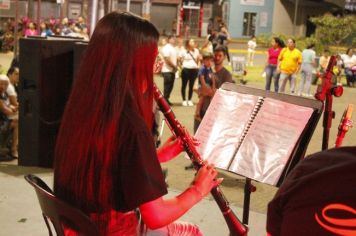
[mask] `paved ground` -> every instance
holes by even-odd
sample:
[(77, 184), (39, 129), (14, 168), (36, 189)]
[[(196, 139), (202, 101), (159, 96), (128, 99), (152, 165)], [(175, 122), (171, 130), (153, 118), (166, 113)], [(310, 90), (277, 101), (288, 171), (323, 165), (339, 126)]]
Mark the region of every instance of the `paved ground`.
[[(17, 166), (17, 161), (7, 162), (0, 163), (0, 220), (1, 224), (0, 231), (0, 235), (48, 235), (44, 225), (34, 191), (23, 179), (23, 175), (29, 173), (33, 173), (43, 178), (50, 186), (52, 181), (52, 170), (48, 169), (23, 167)], [(197, 205), (182, 218), (198, 224), (207, 236), (223, 235), (227, 235), (227, 228), (221, 215), (214, 201), (207, 197), (202, 203)], [(257, 191), (251, 195), (250, 231), (250, 235), (265, 235), (265, 216), (267, 204), (274, 195), (276, 188), (268, 185), (255, 183), (257, 187)], [(177, 194), (186, 188), (194, 176), (192, 169), (187, 171), (183, 168), (190, 162), (181, 156), (163, 166), (168, 168), (168, 179), (170, 195)], [(243, 198), (243, 179), (236, 175), (224, 172), (219, 173), (225, 178), (222, 184), (223, 191), (237, 214), (241, 216), (242, 212)], [(179, 90), (181, 81), (177, 79), (171, 99), (174, 104), (173, 109), (181, 123), (186, 126), (188, 130), (192, 131), (194, 107), (182, 107)], [(336, 113), (330, 136), (330, 146), (332, 146), (335, 139), (340, 118), (347, 103), (355, 103), (356, 89), (345, 88), (344, 96), (334, 99), (334, 109)], [(308, 153), (313, 153), (321, 149), (322, 126), (320, 121), (312, 138), (308, 149)], [(356, 129), (353, 129), (347, 134), (343, 145), (356, 145)], [(7, 68), (12, 57), (12, 54), (0, 54), (0, 64)], [(265, 54), (262, 52), (256, 55), (255, 65), (262, 65), (265, 61)], [(232, 48), (232, 52), (237, 55), (244, 55), (243, 46), (238, 44)], [(246, 85), (250, 86), (262, 88), (264, 84), (252, 81)], [(165, 126), (163, 140), (171, 134)], [(156, 82), (161, 88), (163, 83), (161, 77), (157, 77)], [(193, 101), (197, 101), (196, 96)]]

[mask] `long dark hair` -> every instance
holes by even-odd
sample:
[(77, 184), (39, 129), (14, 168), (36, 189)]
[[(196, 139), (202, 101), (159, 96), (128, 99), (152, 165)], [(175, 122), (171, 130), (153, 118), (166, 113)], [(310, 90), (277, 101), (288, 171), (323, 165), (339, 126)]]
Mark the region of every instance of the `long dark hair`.
[[(113, 12), (105, 16), (99, 21), (89, 42), (64, 112), (55, 150), (54, 177), (54, 191), (61, 198), (87, 213), (94, 212), (106, 212), (112, 208), (113, 200), (112, 192), (113, 180), (113, 174), (118, 172), (117, 161), (124, 135), (123, 132), (129, 132), (121, 126), (120, 121), (125, 103), (129, 103), (132, 109), (144, 119), (148, 129), (152, 128), (153, 78), (153, 66), (157, 51), (157, 45), (159, 34), (156, 28), (148, 21), (128, 13)], [(145, 93), (143, 87), (147, 88)]]
[(276, 43), (277, 43), (279, 48), (284, 48), (285, 46), (285, 44), (283, 40), (278, 37), (275, 37), (273, 38)]

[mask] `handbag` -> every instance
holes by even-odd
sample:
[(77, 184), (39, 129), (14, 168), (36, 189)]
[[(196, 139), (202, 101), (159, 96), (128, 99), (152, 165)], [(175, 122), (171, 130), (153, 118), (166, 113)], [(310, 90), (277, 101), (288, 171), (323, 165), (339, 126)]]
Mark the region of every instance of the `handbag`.
[(198, 67), (199, 65), (199, 64), (191, 53), (191, 52), (187, 50), (188, 53), (192, 58), (196, 64)]

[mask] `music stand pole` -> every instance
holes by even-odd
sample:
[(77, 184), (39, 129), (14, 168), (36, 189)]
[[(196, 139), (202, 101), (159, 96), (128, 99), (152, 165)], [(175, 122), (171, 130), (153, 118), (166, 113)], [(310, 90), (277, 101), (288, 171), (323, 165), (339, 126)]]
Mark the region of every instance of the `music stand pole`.
[(242, 223), (246, 225), (248, 225), (249, 217), (249, 208), (250, 204), (251, 186), (251, 180), (250, 178), (246, 178), (245, 182), (244, 191), (244, 195), (243, 212), (243, 218)]
[(323, 135), (322, 146), (322, 150), (324, 150), (328, 149), (329, 139), (330, 134), (330, 130), (332, 123), (332, 119), (336, 118), (335, 117), (335, 113), (332, 109), (333, 96), (331, 92), (332, 91), (328, 91), (326, 96), (324, 112), (323, 121)]
[(246, 225), (248, 225), (249, 218), (250, 200), (251, 192), (255, 192), (256, 190), (256, 186), (255, 186), (251, 183), (251, 179), (250, 178), (246, 178), (245, 181), (244, 192), (244, 196), (243, 213), (243, 218), (242, 223)]

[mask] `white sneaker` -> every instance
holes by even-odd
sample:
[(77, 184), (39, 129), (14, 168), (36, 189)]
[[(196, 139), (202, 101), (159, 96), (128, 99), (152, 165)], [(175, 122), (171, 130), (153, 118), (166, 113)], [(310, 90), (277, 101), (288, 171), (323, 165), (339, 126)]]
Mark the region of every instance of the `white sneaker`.
[(188, 106), (188, 102), (187, 101), (183, 101), (182, 104), (182, 106)]
[(194, 106), (194, 104), (190, 99), (187, 103), (188, 106)]

